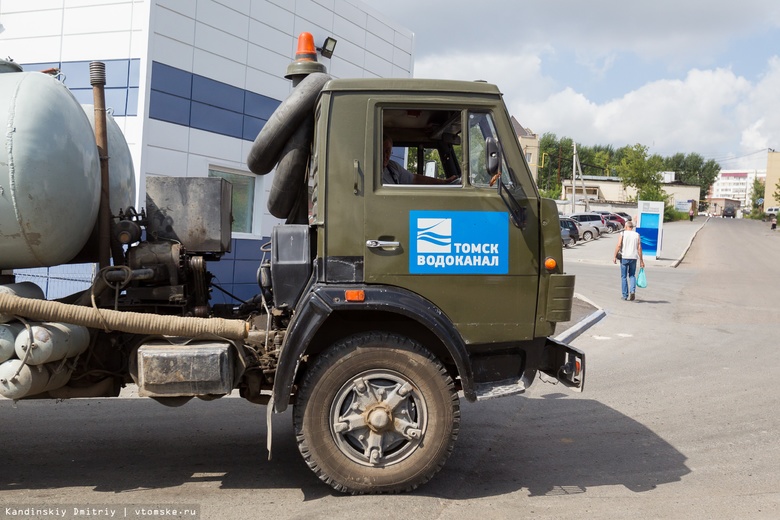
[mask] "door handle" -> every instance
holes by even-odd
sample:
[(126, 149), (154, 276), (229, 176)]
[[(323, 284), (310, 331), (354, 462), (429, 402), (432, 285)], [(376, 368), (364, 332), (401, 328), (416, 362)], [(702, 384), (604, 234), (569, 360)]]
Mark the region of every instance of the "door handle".
[(396, 249), (400, 247), (400, 242), (394, 241), (371, 240), (367, 240), (365, 245), (369, 248), (380, 248), (385, 250), (389, 250)]

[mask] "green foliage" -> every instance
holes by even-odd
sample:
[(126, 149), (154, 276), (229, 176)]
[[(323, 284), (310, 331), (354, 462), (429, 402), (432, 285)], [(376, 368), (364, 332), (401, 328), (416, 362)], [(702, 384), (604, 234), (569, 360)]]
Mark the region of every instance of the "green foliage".
[(780, 181), (777, 182), (775, 186), (775, 190), (773, 194), (774, 200), (776, 201), (780, 201)]
[(562, 188), (560, 185), (550, 190), (540, 188), (540, 193), (542, 197), (551, 199), (555, 200), (559, 200), (561, 196)]
[(662, 177), (660, 173), (663, 165), (663, 160), (659, 155), (648, 156), (648, 147), (640, 144), (636, 144), (626, 150), (620, 162), (616, 167), (616, 172), (625, 186), (631, 186), (637, 189), (637, 199), (642, 200), (666, 201), (667, 196), (661, 187)]
[(664, 209), (664, 222), (687, 220), (689, 217), (687, 213), (677, 211), (671, 206), (667, 205)]
[[(648, 147), (638, 144), (615, 149), (610, 145), (585, 146), (578, 143), (577, 148), (584, 175), (619, 176), (625, 185), (635, 187), (638, 192), (638, 198), (644, 200), (668, 200), (661, 186), (661, 171), (674, 171), (678, 180), (686, 184), (700, 186), (700, 211), (705, 211), (707, 204), (706, 197), (720, 170), (720, 165), (712, 160), (706, 160), (697, 153), (686, 154), (678, 153), (668, 157), (662, 157), (658, 155), (648, 156)], [(564, 182), (570, 185), (572, 177), (573, 149), (573, 140), (568, 137), (559, 137), (553, 133), (544, 133), (540, 139), (540, 157), (546, 154), (544, 166), (538, 168), (538, 187), (544, 193), (562, 193), (561, 187)], [(780, 201), (780, 182), (774, 195)]]
[(747, 218), (761, 220), (764, 218), (764, 213), (762, 207), (763, 206), (756, 201), (765, 197), (765, 184), (762, 179), (756, 178), (753, 182), (751, 190), (752, 204)]

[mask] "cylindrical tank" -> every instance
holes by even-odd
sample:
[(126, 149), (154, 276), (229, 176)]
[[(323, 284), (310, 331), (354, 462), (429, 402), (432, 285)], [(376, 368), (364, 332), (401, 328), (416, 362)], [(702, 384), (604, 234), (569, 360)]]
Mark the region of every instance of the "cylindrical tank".
[(89, 345), (89, 333), (86, 327), (61, 323), (45, 322), (32, 325), (34, 346), (30, 349), (30, 335), (26, 329), (21, 331), (17, 336), (15, 342), (15, 350), (17, 357), (29, 365), (39, 365), (72, 357), (84, 352)]
[(83, 248), (95, 225), (99, 205), (100, 175), (98, 154), (93, 131), (83, 109), (66, 87), (49, 75), (37, 72), (9, 72), (0, 74), (0, 114), (3, 131), (0, 149), (0, 269), (53, 266), (68, 262)]
[(0, 324), (0, 363), (1, 363), (15, 357), (15, 342), (17, 335), (26, 328), (19, 322), (11, 322), (13, 323)]
[(18, 359), (10, 359), (0, 365), (0, 395), (10, 399), (19, 399), (62, 387), (69, 382), (71, 371), (63, 367), (59, 367), (60, 363), (55, 363), (38, 367), (32, 367), (23, 363)]
[[(124, 211), (130, 206), (136, 207), (135, 198), (136, 191), (135, 176), (131, 153), (124, 135), (119, 126), (111, 114), (106, 114), (107, 121), (106, 126), (108, 140), (110, 201), (109, 205), (112, 215), (117, 215), (120, 209)], [(94, 106), (84, 104), (82, 107), (89, 120), (94, 132), (95, 124), (95, 117)]]
[[(43, 290), (37, 285), (32, 282), (23, 282), (9, 284), (0, 285), (0, 294), (7, 293), (26, 298), (39, 299), (43, 299), (45, 298)], [(0, 313), (0, 323), (6, 323), (16, 319), (12, 315)]]

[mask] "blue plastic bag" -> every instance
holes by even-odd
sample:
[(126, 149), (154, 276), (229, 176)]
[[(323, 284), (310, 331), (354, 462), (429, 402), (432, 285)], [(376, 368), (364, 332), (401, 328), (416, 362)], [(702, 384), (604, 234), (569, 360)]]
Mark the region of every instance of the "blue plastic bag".
[(644, 268), (640, 268), (636, 278), (636, 283), (637, 287), (642, 288), (646, 288), (647, 286), (647, 280)]

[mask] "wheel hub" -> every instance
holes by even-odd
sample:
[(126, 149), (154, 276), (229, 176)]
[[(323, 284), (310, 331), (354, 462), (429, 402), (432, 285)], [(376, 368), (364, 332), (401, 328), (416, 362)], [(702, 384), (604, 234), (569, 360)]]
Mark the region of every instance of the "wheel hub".
[(411, 382), (396, 372), (385, 370), (377, 370), (363, 373), (345, 384), (336, 395), (330, 413), (331, 432), (340, 451), (355, 462), (374, 467), (394, 464), (410, 456), (421, 443), (427, 420), (427, 409), (421, 395), (414, 388)]

